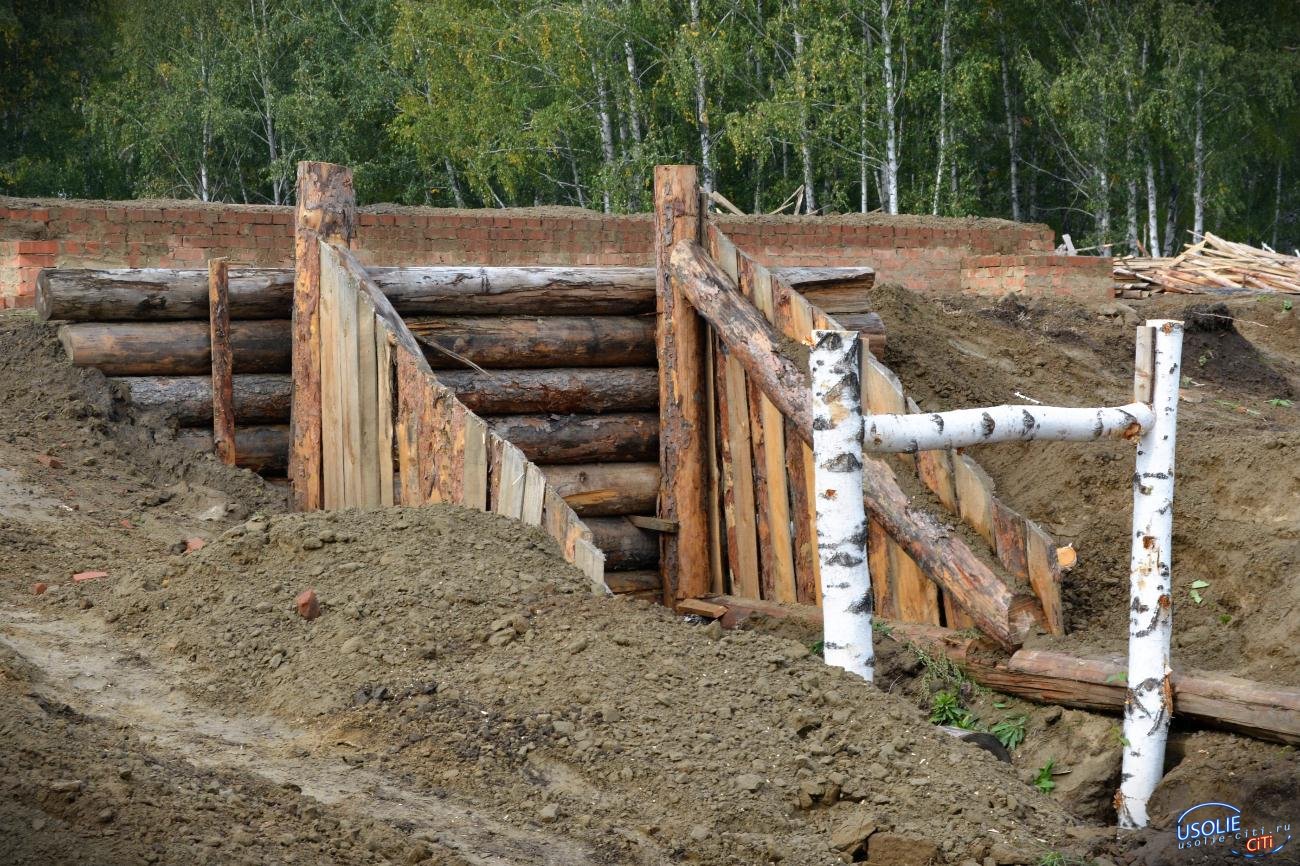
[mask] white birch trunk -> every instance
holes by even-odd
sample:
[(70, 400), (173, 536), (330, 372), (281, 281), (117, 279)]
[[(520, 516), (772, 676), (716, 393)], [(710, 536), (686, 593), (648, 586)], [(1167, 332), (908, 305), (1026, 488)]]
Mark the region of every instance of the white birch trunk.
[(1272, 227), (1271, 247), (1276, 250), (1278, 243), (1278, 237), (1281, 215), (1282, 186), (1283, 170), (1282, 162), (1279, 158), (1276, 169), (1275, 184), (1275, 208)]
[(872, 625), (873, 600), (866, 551), (867, 527), (863, 496), (860, 369), (860, 341), (856, 332), (815, 330), (810, 358), (813, 413), (813, 442), (817, 539), (823, 602), (825, 663), (842, 668), (871, 681), (874, 677), (874, 655)]
[(1204, 74), (1202, 71), (1198, 77), (1196, 92), (1194, 152), (1194, 214), (1193, 237), (1194, 242), (1202, 241), (1204, 233), (1204, 184), (1205, 172), (1204, 121), (1203, 107), (1204, 95)]
[[(715, 190), (715, 176), (712, 152), (712, 140), (707, 108), (707, 84), (702, 64), (697, 51), (692, 48), (692, 64), (695, 80), (696, 115), (701, 155), (701, 186), (707, 193)], [(692, 26), (697, 38), (700, 38), (700, 0), (690, 0), (690, 13)]]
[(1134, 397), (1150, 401), (1155, 423), (1139, 438), (1134, 479), (1128, 662), (1121, 783), (1116, 803), (1120, 827), (1135, 828), (1148, 826), (1148, 801), (1162, 777), (1165, 749), (1173, 703), (1170, 669), (1172, 576), (1171, 554), (1177, 408), (1180, 379), (1183, 327), (1180, 321), (1154, 320), (1139, 328)]
[(1158, 201), (1154, 167), (1148, 146), (1146, 151), (1145, 172), (1147, 196), (1148, 250), (1151, 257), (1160, 255), (1161, 246), (1158, 221)]
[(606, 169), (606, 176), (602, 185), (602, 195), (603, 213), (612, 213), (612, 204), (610, 187), (613, 177), (613, 168), (615, 160), (615, 150), (613, 136), (613, 126), (610, 110), (608, 89), (604, 78), (592, 61), (592, 73), (597, 85), (597, 103), (599, 118), (603, 161)]
[(1166, 211), (1165, 229), (1163, 241), (1163, 256), (1171, 257), (1178, 242), (1177, 233), (1179, 188), (1176, 179), (1170, 185), (1168, 193)]
[(631, 41), (625, 40), (624, 45), (625, 60), (629, 78), (629, 92), (628, 119), (632, 138), (639, 145), (642, 141), (642, 130), (640, 118), (640, 112), (639, 73), (634, 51)]
[(871, 32), (867, 14), (864, 8), (860, 21), (862, 29), (863, 53), (859, 125), (859, 153), (860, 213), (869, 212), (869, 185), (870, 173), (868, 155), (868, 132), (869, 126), (868, 113), (870, 86), (869, 59), (872, 47)]
[[(803, 176), (805, 192), (805, 213), (815, 213), (817, 209), (815, 188), (815, 170), (811, 150), (809, 123), (808, 101), (805, 71), (803, 67), (804, 37), (796, 21), (793, 33), (795, 53), (794, 57), (798, 87), (800, 126), (800, 151), (803, 168)], [(799, 13), (799, 5), (797, 1), (792, 6), (796, 19)]]
[(941, 29), (941, 61), (940, 94), (938, 127), (939, 137), (936, 163), (935, 184), (932, 205), (932, 215), (938, 216), (948, 142), (947, 117), (947, 88), (951, 57), (949, 41), (949, 0), (944, 0)]
[(465, 202), (452, 161), (449, 156), (444, 156), (444, 165), (448, 180), (449, 185), (457, 208), (465, 208)]
[(1005, 43), (1001, 50), (1001, 71), (1004, 109), (1009, 151), (1009, 186), (1011, 217), (1013, 221), (1021, 221), (1018, 169), (1019, 169), (1018, 132), (1016, 128)]
[(898, 151), (896, 112), (896, 99), (893, 63), (892, 35), (890, 29), (890, 17), (892, 6), (892, 0), (881, 0), (881, 34), (883, 58), (883, 73), (885, 93), (886, 149), (885, 176), (887, 199), (887, 212), (891, 214), (899, 214), (898, 185)]
[(864, 419), (864, 450), (873, 453), (911, 453), (1013, 441), (1069, 441), (1082, 442), (1122, 438), (1133, 439), (1152, 425), (1153, 418), (1150, 408), (1142, 402), (1120, 407), (1082, 408), (1029, 405), (1007, 405), (932, 413), (902, 414), (873, 414)]

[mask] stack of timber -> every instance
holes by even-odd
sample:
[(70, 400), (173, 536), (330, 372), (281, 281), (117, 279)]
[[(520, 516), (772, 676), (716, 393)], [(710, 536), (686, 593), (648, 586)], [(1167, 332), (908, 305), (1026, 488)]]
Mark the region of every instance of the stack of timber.
[[(781, 278), (738, 249), (715, 225), (706, 232), (711, 254), (693, 253), (679, 243), (672, 256), (673, 273), (700, 314), (712, 325), (713, 405), (716, 471), (710, 496), (721, 503), (721, 535), (725, 540), (722, 579), (714, 583), (715, 592), (782, 603), (817, 603), (819, 590), (811, 491), (811, 454), (797, 402), (807, 388), (784, 384), (779, 362), (780, 350), (750, 358), (765, 326), (790, 341), (808, 345), (813, 328), (844, 329), (853, 312), (832, 315), (808, 302), (809, 292), (797, 293)], [(1016, 646), (1036, 622), (1051, 633), (1064, 633), (1056, 544), (1044, 530), (998, 500), (987, 477), (971, 457), (947, 450), (866, 460), (871, 567), (877, 614), (891, 619), (961, 628), (977, 625), (1005, 646)], [(952, 515), (970, 525), (988, 544), (996, 562), (989, 564), (924, 510), (914, 507), (895, 479), (899, 471), (916, 476)], [(861, 381), (864, 409), (877, 414), (921, 411), (906, 395), (895, 375), (870, 353), (864, 351)], [(768, 323), (751, 322), (725, 298), (737, 289)], [(841, 310), (856, 302), (850, 297), (829, 300)]]
[[(597, 536), (609, 571), (624, 573), (611, 587), (657, 596), (658, 533), (673, 529), (653, 521), (658, 487), (658, 380), (654, 327), (654, 269), (648, 268), (476, 267), (367, 268), (366, 274), (403, 320), (439, 381), (543, 473)], [(200, 449), (213, 448), (207, 272), (152, 269), (128, 270), (45, 269), (38, 279), (37, 308), (43, 319), (65, 321), (59, 333), (72, 364), (97, 368), (112, 377), (134, 408), (178, 425), (177, 439)], [(228, 271), (237, 463), (274, 478), (286, 472), (292, 385), (290, 374), (292, 269), (232, 268)], [(789, 278), (812, 291), (831, 295), (870, 280), (870, 269), (792, 268)], [(878, 316), (859, 313), (859, 325), (873, 349), (883, 353), (885, 334)]]
[(1212, 294), (1269, 293), (1300, 294), (1300, 255), (1289, 255), (1226, 240), (1207, 232), (1201, 241), (1188, 245), (1180, 255), (1170, 258), (1128, 256), (1116, 258), (1113, 269), (1117, 294), (1123, 297), (1140, 297), (1152, 293), (1208, 293)]

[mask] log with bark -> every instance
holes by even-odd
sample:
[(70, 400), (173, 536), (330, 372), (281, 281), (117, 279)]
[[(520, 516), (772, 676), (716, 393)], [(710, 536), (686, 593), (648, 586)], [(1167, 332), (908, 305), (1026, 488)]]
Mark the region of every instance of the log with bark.
[[(210, 331), (206, 316), (203, 321), (161, 322), (78, 323), (60, 326), (59, 337), (73, 366), (96, 367), (109, 376), (211, 375)], [(289, 371), (291, 350), (290, 322), (285, 320), (231, 322), (230, 337), (235, 373), (284, 373)]]
[(607, 571), (629, 571), (652, 568), (659, 563), (659, 540), (656, 533), (639, 528), (625, 517), (592, 517), (582, 520), (592, 532), (592, 541), (606, 556), (605, 563)]
[(601, 462), (642, 462), (656, 460), (658, 444), (658, 419), (654, 413), (613, 413), (604, 415), (513, 415), (492, 417), (487, 420), (494, 432), (520, 449), (529, 460), (541, 464), (571, 464)]
[[(627, 315), (654, 312), (654, 269), (637, 267), (501, 267), (445, 266), (441, 267), (368, 268), (369, 273), (400, 315)], [(47, 268), (38, 273), (35, 304), (41, 320), (78, 321), (157, 321), (207, 318), (207, 274), (204, 270)], [(288, 319), (292, 305), (294, 274), (292, 268), (230, 268), (231, 319)], [(862, 298), (853, 311), (860, 311), (867, 295), (860, 276), (866, 268), (778, 268), (773, 272), (814, 299), (819, 291), (842, 292), (846, 285)]]
[[(236, 465), (267, 476), (283, 476), (287, 469), (289, 438), (289, 429), (287, 425), (241, 426), (238, 431), (236, 445)], [(212, 452), (214, 447), (212, 431), (204, 428), (182, 428), (176, 432), (176, 442), (199, 451)]]
[[(156, 413), (173, 418), (180, 427), (211, 424), (213, 417), (211, 378), (206, 376), (141, 376), (118, 378), (111, 380), (133, 407), (142, 412)], [(286, 374), (247, 374), (233, 377), (233, 392), (235, 419), (238, 424), (288, 423), (293, 378)]]
[(651, 367), (619, 367), (615, 368), (561, 368), (532, 370), (438, 371), (437, 378), (451, 388), (468, 408), (481, 415), (542, 413), (576, 413), (595, 414), (611, 412), (650, 411), (656, 409), (658, 397), (657, 371)]
[[(469, 316), (465, 317), (408, 318), (406, 322), (410, 330), (426, 348), (425, 355), (433, 369), (464, 369), (465, 365), (456, 355), (485, 368), (514, 368), (647, 366), (655, 364), (654, 319), (649, 316), (546, 316)], [(452, 354), (431, 350), (435, 346), (450, 350)]]
[(654, 513), (660, 479), (660, 470), (655, 462), (638, 463), (605, 463), (566, 465), (542, 465), (542, 470), (547, 480), (579, 516), (617, 516)]

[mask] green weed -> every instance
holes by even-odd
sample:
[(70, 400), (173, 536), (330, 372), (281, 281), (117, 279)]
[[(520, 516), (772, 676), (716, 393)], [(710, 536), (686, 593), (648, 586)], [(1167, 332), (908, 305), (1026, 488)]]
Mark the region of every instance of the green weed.
[(1013, 751), (1024, 741), (1027, 716), (1021, 715), (1020, 716), (1008, 717), (993, 725), (989, 730), (1008, 751)]
[(956, 691), (941, 691), (934, 694), (932, 698), (930, 721), (935, 724), (961, 728), (967, 730), (977, 730), (980, 722), (972, 713), (961, 706), (959, 697)]
[(1044, 766), (1038, 770), (1033, 781), (1034, 786), (1044, 793), (1049, 793), (1057, 786), (1052, 777), (1055, 766), (1054, 759), (1049, 758)]

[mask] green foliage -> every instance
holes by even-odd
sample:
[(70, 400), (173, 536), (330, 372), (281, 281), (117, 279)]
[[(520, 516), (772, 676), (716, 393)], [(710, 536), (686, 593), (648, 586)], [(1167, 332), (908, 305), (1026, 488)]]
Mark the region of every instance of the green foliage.
[(959, 694), (955, 691), (941, 691), (932, 695), (930, 721), (935, 724), (961, 728), (967, 730), (979, 730), (979, 721), (970, 711), (962, 707)]
[(809, 647), (810, 653), (819, 657), (824, 657), (824, 641), (820, 640), (812, 643)]
[(989, 730), (1008, 751), (1013, 751), (1024, 741), (1027, 716), (1021, 715), (1006, 718), (992, 726)]
[(1052, 778), (1055, 765), (1054, 759), (1049, 758), (1044, 766), (1038, 769), (1033, 781), (1033, 785), (1039, 790), (1044, 793), (1049, 793), (1056, 788), (1056, 784)]
[[(669, 162), (705, 164), (705, 178), (746, 211), (768, 211), (812, 199), (821, 213), (881, 209), (893, 176), (901, 211), (1046, 220), (1081, 246), (1137, 246), (1130, 235), (1173, 252), (1187, 240), (1200, 187), (1206, 228), (1225, 236), (1290, 250), (1300, 241), (1300, 18), (1284, 0), (1091, 2), (917, 0), (889, 5), (845, 0), (700, 0), (695, 4), (657, 0), (352, 0), (8, 0), (0, 12), (0, 193), (79, 196), (172, 196), (255, 202), (291, 200), (295, 161), (320, 158), (353, 166), (360, 200), (475, 207), (568, 204), (613, 211), (647, 210), (652, 166)], [(892, 101), (885, 85), (886, 43), (893, 77)], [(892, 172), (888, 156), (891, 129), (897, 152)], [(795, 195), (808, 178), (812, 195)], [(1148, 203), (1157, 236), (1149, 238)]]

